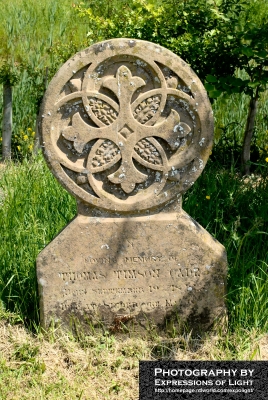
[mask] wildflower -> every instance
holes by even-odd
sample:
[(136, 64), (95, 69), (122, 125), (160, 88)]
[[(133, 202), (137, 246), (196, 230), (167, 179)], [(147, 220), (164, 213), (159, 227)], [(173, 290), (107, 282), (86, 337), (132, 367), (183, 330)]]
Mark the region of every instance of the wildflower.
[(27, 128), (28, 133), (29, 132), (32, 132), (32, 128), (28, 127), (30, 128)]
[(35, 135), (35, 132), (33, 130), (31, 133), (32, 137), (36, 136)]
[(267, 158), (266, 156), (265, 161), (268, 162), (268, 157)]
[(33, 149), (33, 144), (30, 144), (28, 147), (29, 151), (32, 151)]
[(21, 149), (21, 146), (17, 146), (17, 148), (20, 152)]
[(2, 136), (0, 139), (0, 143), (2, 140)]
[(25, 134), (23, 137), (23, 138), (26, 142), (28, 139), (28, 135)]
[(208, 200), (210, 200), (210, 195), (207, 195), (206, 198)]

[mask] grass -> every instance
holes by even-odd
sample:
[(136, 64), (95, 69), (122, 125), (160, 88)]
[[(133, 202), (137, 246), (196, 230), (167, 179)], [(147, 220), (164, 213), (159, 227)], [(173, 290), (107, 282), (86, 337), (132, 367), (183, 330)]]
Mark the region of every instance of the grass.
[(268, 316), (268, 281), (267, 277), (268, 253), (268, 217), (267, 213), (268, 195), (267, 163), (260, 164), (249, 178), (240, 177), (234, 165), (231, 169), (217, 160), (221, 150), (216, 148), (214, 155), (203, 173), (192, 188), (184, 196), (183, 208), (226, 247), (229, 261), (228, 294), (227, 301), (229, 318), (227, 331), (218, 331), (196, 338), (186, 331), (180, 335), (176, 334), (169, 337), (162, 337), (150, 331), (145, 338), (131, 337), (125, 338), (115, 337), (109, 332), (79, 331), (79, 335), (53, 328), (46, 332), (41, 329), (39, 323), (39, 308), (35, 270), (35, 260), (37, 255), (76, 214), (75, 201), (57, 182), (48, 169), (41, 155), (21, 163), (0, 164), (0, 217), (1, 231), (0, 266), (0, 398), (6, 400), (37, 399), (136, 399), (138, 390), (138, 359), (221, 360), (268, 360), (268, 338), (267, 334)]
[(6, 308), (19, 313), (24, 321), (38, 323), (38, 304), (35, 269), (35, 260), (38, 254), (42, 249), (69, 221), (75, 214), (76, 207), (74, 199), (58, 185), (41, 157), (32, 162), (26, 160), (21, 164), (10, 164), (4, 170), (0, 170), (1, 178), (0, 185), (2, 196), (2, 206), (0, 210), (1, 236), (0, 262), (1, 266), (0, 281), (0, 297)]
[[(268, 95), (265, 91), (260, 99), (252, 149), (252, 176), (245, 179), (238, 174), (239, 159), (249, 100), (246, 95), (234, 95), (229, 98), (220, 97), (213, 105), (216, 124), (214, 151), (204, 172), (192, 188), (184, 196), (183, 208), (226, 247), (229, 265), (227, 306), (228, 310), (228, 329), (195, 338), (188, 332), (170, 337), (162, 337), (150, 332), (145, 338), (128, 337), (123, 340), (108, 333), (84, 332), (81, 328), (79, 335), (53, 328), (44, 333), (39, 324), (39, 305), (35, 269), (35, 261), (38, 254), (76, 214), (75, 200), (58, 184), (48, 169), (41, 155), (21, 163), (12, 163), (0, 168), (0, 224), (1, 228), (0, 265), (0, 400), (33, 399), (136, 399), (138, 394), (138, 360), (143, 359), (220, 360), (268, 360), (268, 281), (267, 277), (268, 253), (268, 178), (268, 164), (265, 160), (268, 156), (267, 133)], [(26, 131), (29, 127), (35, 130), (35, 121), (39, 97), (36, 88), (42, 92), (46, 78), (37, 72), (36, 76), (24, 71), (19, 83), (14, 89), (14, 132)], [(55, 43), (55, 38), (60, 37), (70, 43), (68, 49), (53, 46), (55, 53), (49, 54), (51, 69), (78, 45), (72, 42), (72, 33), (67, 25), (60, 25), (61, 15), (71, 13), (71, 1), (63, 0), (64, 7), (54, 7), (52, 0), (47, 0), (43, 2), (45, 10), (44, 25), (49, 35), (43, 39)], [(43, 27), (40, 31), (40, 50), (33, 53), (32, 64), (44, 69), (47, 61), (39, 56), (48, 43), (41, 40)], [(32, 44), (32, 35), (27, 39), (29, 33), (27, 20), (16, 16), (17, 29), (25, 30), (25, 40)], [(81, 41), (87, 27), (79, 25), (79, 33)], [(35, 2), (28, 2), (29, 6), (35, 14)], [(19, 12), (19, 7), (12, 7), (12, 16)], [(31, 18), (35, 32), (34, 23), (41, 18)], [(16, 4), (27, 4), (22, 0), (18, 0)], [(2, 23), (9, 20), (3, 14)], [(80, 23), (71, 19), (73, 26)], [(0, 33), (6, 29), (1, 24)], [(0, 109), (2, 99), (0, 88)], [(24, 50), (31, 51), (26, 45)]]
[[(35, 130), (36, 118), (42, 97), (49, 81), (63, 63), (80, 49), (85, 47), (87, 29), (75, 11), (73, 0), (62, 0), (58, 2), (51, 0), (45, 0), (39, 3), (34, 0), (1, 0), (0, 38), (1, 42), (0, 53), (0, 68), (5, 61), (16, 66), (15, 70), (18, 76), (18, 80), (13, 89), (13, 133), (18, 135), (21, 131), (25, 131), (29, 127)], [(3, 88), (0, 84), (0, 109), (2, 109)], [(2, 126), (2, 113), (0, 113), (0, 126)], [(17, 152), (17, 148), (13, 145), (13, 153)]]
[[(249, 96), (242, 94), (234, 94), (228, 97), (222, 95), (213, 105), (215, 124), (215, 144), (212, 157), (213, 160), (218, 162), (228, 169), (239, 169), (241, 161), (241, 151), (248, 110), (249, 100)], [(252, 172), (265, 164), (265, 159), (268, 155), (268, 131), (267, 127), (268, 119), (268, 91), (264, 91), (261, 95), (258, 106), (258, 112), (256, 118), (253, 136), (251, 143), (251, 150)]]
[(233, 333), (208, 335), (198, 339), (193, 339), (190, 334), (170, 339), (152, 336), (145, 338), (129, 337), (123, 340), (107, 333), (103, 334), (92, 332), (80, 336), (79, 340), (70, 333), (52, 328), (46, 332), (39, 331), (34, 334), (26, 330), (24, 326), (18, 323), (16, 315), (2, 311), (0, 323), (0, 398), (7, 400), (41, 399), (48, 400), (64, 399), (99, 400), (110, 399), (108, 400), (122, 399), (133, 400), (138, 398), (138, 368), (139, 360), (175, 359), (182, 360), (268, 360), (268, 336), (262, 336), (255, 330), (238, 332)]
[(211, 162), (192, 190), (185, 197), (184, 209), (203, 226), (226, 247), (229, 265), (228, 294), (227, 301), (228, 301), (230, 329), (235, 329), (239, 326), (247, 329), (251, 327), (260, 328), (267, 332), (268, 324), (268, 276), (267, 272), (268, 258), (268, 217), (267, 213), (268, 195), (267, 187), (268, 183), (267, 178), (255, 176), (245, 179), (234, 173), (224, 170), (216, 170), (215, 163)]
[[(268, 222), (267, 207), (268, 202), (267, 177), (257, 175), (243, 180), (238, 174), (220, 169), (218, 164), (210, 160), (206, 169), (194, 186), (185, 196), (183, 208), (226, 247), (229, 264), (229, 292), (228, 296), (230, 327), (237, 324), (246, 329), (252, 327), (266, 331), (268, 324), (268, 293), (267, 266), (268, 262), (267, 243)], [(0, 266), (0, 299), (7, 310), (18, 313), (25, 323), (39, 325), (39, 313), (35, 269), (35, 260), (38, 254), (74, 216), (76, 212), (75, 201), (65, 190), (61, 188), (46, 166), (41, 154), (34, 160), (16, 164), (12, 163), (0, 171), (1, 176), (0, 185), (2, 206), (0, 211), (1, 231)], [(263, 167), (263, 173), (267, 169), (268, 165)]]

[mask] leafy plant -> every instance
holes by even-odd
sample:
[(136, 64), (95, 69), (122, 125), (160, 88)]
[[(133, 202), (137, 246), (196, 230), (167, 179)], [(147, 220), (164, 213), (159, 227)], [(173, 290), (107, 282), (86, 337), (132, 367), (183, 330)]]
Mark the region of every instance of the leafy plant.
[[(75, 9), (82, 18), (87, 21), (91, 28), (88, 32), (89, 43), (113, 37), (135, 37), (155, 42), (168, 48), (179, 55), (192, 66), (202, 80), (206, 80), (206, 88), (211, 99), (216, 99), (223, 93), (230, 95), (234, 93), (245, 93), (250, 96), (248, 114), (241, 151), (242, 170), (245, 174), (249, 174), (250, 166), (250, 150), (257, 111), (257, 102), (261, 92), (266, 89), (268, 80), (268, 54), (267, 23), (268, 7), (263, 0), (256, 0), (253, 5), (243, 0), (200, 0), (196, 1), (168, 0), (157, 4), (140, 0), (133, 0), (128, 3), (124, 1), (112, 1), (105, 7), (103, 3), (97, 5), (95, 1), (79, 4)], [(247, 72), (245, 78), (237, 77), (237, 69)], [(254, 16), (258, 11), (258, 17)]]

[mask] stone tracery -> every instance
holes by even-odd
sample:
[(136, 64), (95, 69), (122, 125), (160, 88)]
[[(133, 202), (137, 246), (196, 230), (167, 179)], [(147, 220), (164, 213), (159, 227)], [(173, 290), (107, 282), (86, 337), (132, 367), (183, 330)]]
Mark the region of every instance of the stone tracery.
[(174, 197), (175, 193), (182, 192), (191, 186), (202, 170), (207, 154), (201, 155), (199, 143), (206, 141), (206, 151), (211, 144), (212, 130), (207, 134), (202, 132), (196, 93), (185, 80), (185, 74), (180, 74), (180, 67), (175, 71), (165, 65), (165, 56), (158, 59), (141, 58), (136, 50), (136, 54), (130, 54), (93, 60), (78, 70), (73, 70), (71, 75), (55, 98), (51, 117), (57, 120), (56, 127), (50, 126), (49, 138), (43, 138), (51, 143), (57, 161), (66, 175), (65, 184), (70, 178), (77, 186), (72, 189), (89, 203), (103, 204), (104, 208), (135, 208), (134, 204), (141, 208), (141, 193), (145, 201), (155, 198), (152, 202), (160, 204)]

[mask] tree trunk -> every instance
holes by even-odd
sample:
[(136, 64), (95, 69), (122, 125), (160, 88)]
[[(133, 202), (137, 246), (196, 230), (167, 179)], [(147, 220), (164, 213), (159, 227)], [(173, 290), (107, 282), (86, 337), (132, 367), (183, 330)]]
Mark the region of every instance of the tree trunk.
[[(41, 148), (39, 126), (39, 114), (37, 113), (36, 119), (35, 130), (35, 134), (34, 147), (33, 154), (36, 155)], [(45, 76), (43, 80), (44, 86), (44, 91), (47, 89), (48, 81), (49, 68), (47, 67), (46, 66), (45, 75)]]
[(257, 88), (255, 96), (251, 98), (249, 106), (247, 121), (244, 136), (242, 151), (242, 171), (245, 175), (249, 175), (250, 173), (250, 167), (249, 163), (250, 159), (250, 152), (251, 142), (253, 134), (255, 122), (255, 118), (257, 113), (258, 99), (258, 88)]
[(10, 160), (11, 158), (11, 147), (12, 125), (12, 87), (9, 81), (3, 84), (3, 114), (2, 137), (2, 159), (5, 160)]

